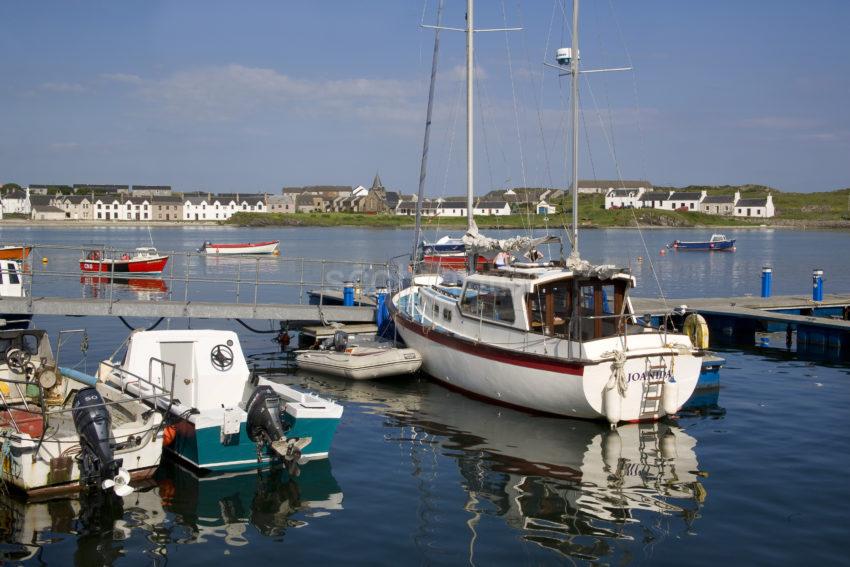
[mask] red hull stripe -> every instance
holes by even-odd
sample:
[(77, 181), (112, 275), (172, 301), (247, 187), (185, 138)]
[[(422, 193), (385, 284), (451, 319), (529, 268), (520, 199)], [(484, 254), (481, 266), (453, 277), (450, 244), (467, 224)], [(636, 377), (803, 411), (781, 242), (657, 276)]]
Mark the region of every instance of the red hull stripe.
[(490, 360), (522, 367), (573, 375), (582, 376), (584, 367), (578, 364), (533, 354), (510, 351), (503, 349), (434, 331), (418, 323), (413, 322), (401, 315), (396, 312), (395, 322), (402, 325), (409, 330), (427, 339), (464, 353)]

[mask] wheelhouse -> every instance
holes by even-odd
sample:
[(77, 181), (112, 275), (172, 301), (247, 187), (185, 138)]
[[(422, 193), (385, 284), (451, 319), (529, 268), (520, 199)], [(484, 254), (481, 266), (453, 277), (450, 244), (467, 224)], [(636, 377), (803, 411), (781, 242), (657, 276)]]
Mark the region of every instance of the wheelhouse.
[[(568, 270), (554, 270), (550, 267), (540, 268), (513, 267), (468, 276), (460, 295), (459, 308), (461, 316), (498, 324), (541, 335), (581, 342), (643, 331), (643, 327), (636, 325), (628, 297), (629, 290), (634, 284), (634, 278), (627, 271), (615, 271), (609, 274), (586, 275)], [(435, 312), (432, 317), (436, 320), (441, 313)], [(433, 309), (440, 309), (435, 302)]]

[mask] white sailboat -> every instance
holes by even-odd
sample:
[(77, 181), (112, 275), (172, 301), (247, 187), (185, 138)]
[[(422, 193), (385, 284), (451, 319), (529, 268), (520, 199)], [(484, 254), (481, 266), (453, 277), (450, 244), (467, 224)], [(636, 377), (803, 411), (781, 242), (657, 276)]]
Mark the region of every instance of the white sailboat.
[[(461, 286), (444, 286), (438, 278), (415, 278), (414, 283), (394, 296), (390, 307), (399, 333), (407, 345), (422, 353), (424, 371), (446, 385), (498, 403), (561, 416), (607, 420), (611, 423), (653, 420), (675, 413), (689, 399), (697, 383), (703, 351), (694, 347), (687, 335), (649, 327), (634, 316), (628, 294), (636, 282), (630, 271), (607, 265), (594, 265), (580, 258), (578, 246), (578, 101), (578, 0), (574, 0), (572, 47), (557, 50), (557, 62), (571, 78), (573, 206), (572, 251), (569, 258), (548, 262), (517, 263), (491, 271), (468, 275)], [(495, 240), (479, 235), (472, 216), (473, 184), (473, 0), (467, 0), (467, 169), (468, 233), (464, 238), (470, 256), (499, 251), (527, 252), (552, 238)]]

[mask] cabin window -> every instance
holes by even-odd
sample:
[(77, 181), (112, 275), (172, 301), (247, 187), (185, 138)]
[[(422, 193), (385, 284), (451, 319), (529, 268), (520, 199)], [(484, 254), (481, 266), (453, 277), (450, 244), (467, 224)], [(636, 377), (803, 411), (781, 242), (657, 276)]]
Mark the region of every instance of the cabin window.
[(442, 316), (443, 314), (443, 319), (450, 322), (452, 319), (452, 314), (450, 310), (448, 309), (443, 309)]
[(511, 323), (515, 320), (514, 306), (511, 291), (505, 288), (477, 282), (468, 282), (461, 301), (461, 311), (467, 314), (496, 321)]
[(20, 279), (16, 267), (15, 263), (8, 263), (7, 266), (8, 266), (9, 282), (11, 284), (20, 284)]
[(586, 340), (616, 335), (624, 330), (624, 322), (620, 315), (623, 311), (627, 283), (623, 281), (613, 282), (581, 282), (577, 289), (578, 293), (576, 303), (578, 317), (573, 317), (573, 282), (563, 281), (539, 286), (527, 296), (530, 330), (544, 334)]
[(434, 318), (438, 317), (440, 313), (440, 308), (438, 304), (434, 303), (433, 307), (432, 307)]
[(24, 351), (31, 355), (38, 355), (38, 348), (39, 340), (36, 335), (29, 334), (25, 334), (21, 336), (21, 345)]

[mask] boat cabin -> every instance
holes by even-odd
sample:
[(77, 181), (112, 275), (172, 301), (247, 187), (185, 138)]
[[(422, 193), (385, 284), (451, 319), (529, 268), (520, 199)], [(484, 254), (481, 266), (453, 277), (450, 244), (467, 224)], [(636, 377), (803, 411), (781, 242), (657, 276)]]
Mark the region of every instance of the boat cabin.
[(157, 249), (153, 247), (140, 247), (135, 249), (134, 259), (157, 258), (158, 254)]
[(241, 400), (250, 375), (237, 335), (231, 331), (206, 330), (135, 331), (130, 337), (120, 370), (138, 378), (147, 380), (166, 391), (172, 390), (172, 366), (173, 370), (173, 395), (175, 400), (186, 406), (202, 410), (233, 405)]
[(0, 296), (11, 297), (23, 297), (24, 295), (20, 263), (9, 260), (0, 260)]
[(642, 327), (631, 328), (632, 316), (627, 290), (634, 285), (634, 277), (624, 271), (601, 274), (583, 275), (564, 268), (530, 265), (513, 266), (467, 277), (460, 296), (459, 307), (462, 316), (475, 318), (529, 332), (578, 341), (584, 341), (613, 336), (625, 332), (642, 332)]
[(711, 237), (709, 242), (713, 243), (718, 242), (725, 242), (728, 240), (726, 236), (722, 234), (713, 234)]

